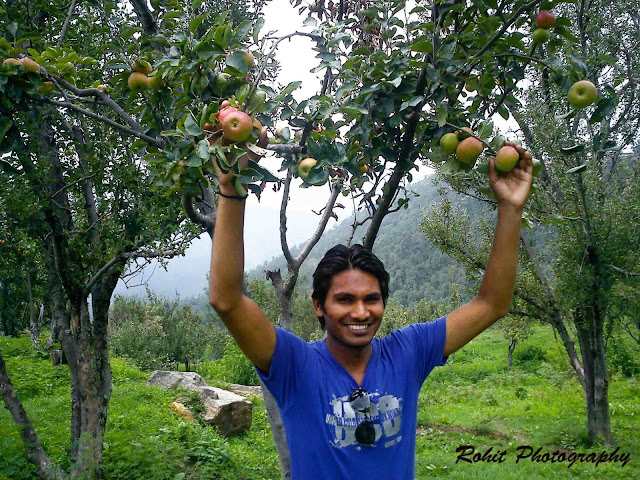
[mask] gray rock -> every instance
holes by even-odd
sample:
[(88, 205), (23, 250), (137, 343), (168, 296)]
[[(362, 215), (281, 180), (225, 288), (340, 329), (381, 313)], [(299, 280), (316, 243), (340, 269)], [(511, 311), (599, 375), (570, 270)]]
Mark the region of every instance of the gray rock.
[(203, 377), (194, 372), (159, 371), (153, 371), (147, 383), (150, 386), (159, 386), (166, 389), (173, 389), (181, 387), (191, 390), (199, 386), (207, 386), (207, 384)]

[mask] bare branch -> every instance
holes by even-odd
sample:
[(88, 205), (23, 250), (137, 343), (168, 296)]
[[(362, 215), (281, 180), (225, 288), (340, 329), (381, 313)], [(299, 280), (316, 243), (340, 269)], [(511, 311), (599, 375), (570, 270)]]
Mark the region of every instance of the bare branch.
[(627, 277), (640, 277), (640, 272), (633, 272), (622, 269), (612, 264), (607, 264), (606, 266), (615, 271)]
[(144, 134), (138, 131), (120, 124), (106, 117), (94, 113), (76, 105), (66, 102), (62, 102), (48, 98), (44, 98), (46, 102), (63, 108), (68, 108), (77, 112), (105, 123), (125, 133), (132, 135), (145, 141), (150, 144), (159, 148), (164, 148), (165, 144), (164, 140), (157, 139)]
[(72, 0), (60, 34), (60, 37), (58, 38), (57, 45), (59, 48), (62, 44), (66, 35), (70, 21), (74, 11), (76, 3), (76, 0)]

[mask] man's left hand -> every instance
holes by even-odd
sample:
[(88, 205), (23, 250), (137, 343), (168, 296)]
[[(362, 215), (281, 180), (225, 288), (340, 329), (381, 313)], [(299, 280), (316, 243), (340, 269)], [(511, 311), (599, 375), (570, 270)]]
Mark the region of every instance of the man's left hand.
[(529, 194), (533, 180), (533, 166), (531, 154), (515, 143), (506, 141), (503, 145), (512, 147), (517, 150), (520, 156), (518, 163), (511, 171), (500, 176), (495, 166), (495, 161), (494, 157), (490, 157), (489, 162), (489, 184), (493, 191), (499, 206), (511, 206), (522, 210)]

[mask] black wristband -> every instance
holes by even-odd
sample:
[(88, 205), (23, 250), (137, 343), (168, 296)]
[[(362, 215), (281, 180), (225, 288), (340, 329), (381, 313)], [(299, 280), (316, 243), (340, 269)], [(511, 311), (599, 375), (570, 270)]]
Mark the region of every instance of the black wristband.
[(223, 197), (225, 198), (234, 199), (243, 200), (247, 198), (248, 194), (243, 196), (237, 195), (227, 195), (219, 191), (218, 190), (218, 194)]

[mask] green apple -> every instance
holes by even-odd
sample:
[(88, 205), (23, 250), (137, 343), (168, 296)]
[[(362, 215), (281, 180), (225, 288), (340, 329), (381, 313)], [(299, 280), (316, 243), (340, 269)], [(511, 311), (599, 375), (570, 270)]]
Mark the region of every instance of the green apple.
[(244, 52), (242, 52), (243, 57), (247, 66), (247, 70), (251, 70), (253, 68), (255, 61), (255, 59), (252, 53), (248, 51)]
[(164, 82), (160, 74), (158, 74), (157, 70), (151, 73), (153, 75), (148, 77), (148, 87), (154, 90), (160, 90), (162, 87)]
[(40, 86), (39, 90), (41, 94), (46, 95), (50, 94), (54, 89), (54, 83), (50, 81), (45, 81), (42, 86)]
[(474, 137), (468, 137), (461, 141), (458, 146), (456, 150), (456, 158), (462, 163), (466, 165), (474, 164), (477, 159), (481, 153), (484, 147), (481, 141)]
[(148, 88), (148, 77), (144, 74), (140, 72), (134, 72), (129, 75), (127, 83), (130, 89), (135, 92), (139, 92)]
[(597, 90), (594, 84), (586, 79), (573, 84), (569, 90), (567, 97), (570, 104), (576, 109), (584, 108), (594, 103), (597, 96)]
[(300, 177), (306, 182), (310, 174), (312, 168), (317, 164), (317, 160), (313, 158), (309, 157), (300, 161), (298, 165), (298, 172)]
[(442, 148), (446, 154), (454, 154), (459, 144), (458, 136), (454, 133), (448, 133), (443, 135), (440, 139), (439, 143)]
[(227, 114), (221, 124), (224, 135), (227, 139), (233, 142), (241, 142), (245, 140), (250, 136), (253, 129), (253, 123), (251, 117), (247, 114), (238, 110), (232, 112)]
[(532, 38), (535, 43), (540, 45), (548, 41), (550, 37), (550, 33), (548, 29), (542, 28), (537, 28), (537, 29), (533, 31)]
[(20, 60), (19, 60), (15, 58), (6, 58), (3, 62), (2, 64), (5, 65), (16, 65), (16, 66), (21, 64)]
[(23, 65), (23, 66), (26, 72), (36, 73), (40, 73), (40, 65), (36, 62), (30, 58), (26, 57), (23, 58), (18, 61)]
[(508, 172), (512, 170), (517, 164), (519, 160), (519, 154), (517, 150), (513, 147), (509, 146), (503, 146), (498, 152), (495, 158), (495, 165), (496, 169), (502, 172)]
[(144, 60), (140, 59), (136, 59), (133, 63), (131, 67), (134, 73), (135, 72), (142, 73), (146, 75), (150, 74), (152, 70), (152, 67), (150, 63)]

